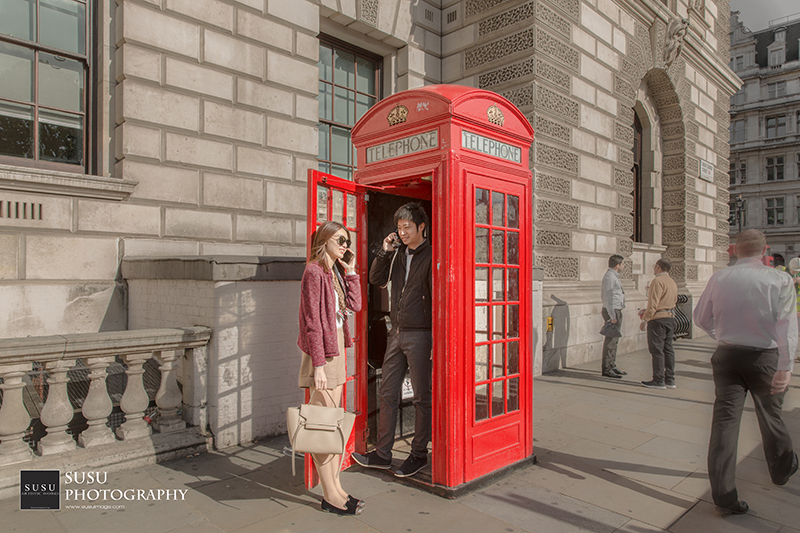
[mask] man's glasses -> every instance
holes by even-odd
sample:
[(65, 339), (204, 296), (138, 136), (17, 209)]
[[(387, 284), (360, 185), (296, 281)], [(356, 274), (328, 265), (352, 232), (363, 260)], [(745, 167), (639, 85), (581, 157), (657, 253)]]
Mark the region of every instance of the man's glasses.
[(347, 247), (351, 247), (351, 240), (344, 236), (339, 236), (336, 240), (339, 246), (345, 245), (345, 243)]

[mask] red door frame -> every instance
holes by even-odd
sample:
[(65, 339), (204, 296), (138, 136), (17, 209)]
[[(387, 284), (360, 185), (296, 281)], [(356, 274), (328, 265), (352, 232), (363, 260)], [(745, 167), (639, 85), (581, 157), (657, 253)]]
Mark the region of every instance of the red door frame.
[[(348, 367), (348, 378), (342, 390), (342, 405), (347, 407), (346, 401), (348, 388), (355, 381), (354, 405), (356, 416), (354, 428), (346, 448), (343, 469), (352, 464), (350, 455), (355, 451), (362, 453), (366, 452), (367, 374), (367, 349), (366, 338), (367, 324), (366, 299), (368, 265), (366, 263), (367, 252), (366, 231), (366, 214), (364, 206), (364, 187), (347, 180), (309, 168), (308, 175), (308, 205), (306, 257), (310, 255), (311, 235), (321, 223), (317, 217), (318, 199), (317, 192), (320, 185), (327, 190), (327, 207), (326, 220), (333, 220), (333, 191), (339, 191), (343, 193), (342, 220), (337, 220), (350, 230), (355, 230), (357, 236), (354, 248), (357, 256), (356, 270), (360, 278), (364, 308), (355, 314), (354, 327), (351, 332), (354, 342), (356, 368), (351, 377)], [(306, 488), (313, 488), (319, 481), (313, 461), (310, 454), (305, 455), (305, 480)], [(356, 208), (356, 227), (347, 226), (348, 210), (347, 194), (355, 196)], [(309, 402), (310, 396), (306, 388), (305, 401)]]

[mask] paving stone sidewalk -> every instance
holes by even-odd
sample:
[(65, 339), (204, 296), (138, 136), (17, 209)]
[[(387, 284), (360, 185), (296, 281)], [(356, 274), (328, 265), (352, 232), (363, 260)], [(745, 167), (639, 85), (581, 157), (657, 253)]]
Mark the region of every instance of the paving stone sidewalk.
[[(363, 514), (356, 517), (338, 517), (319, 511), (319, 491), (304, 491), (301, 476), (291, 477), (290, 459), (283, 454), (284, 437), (109, 475), (105, 488), (188, 489), (184, 501), (125, 501), (125, 509), (64, 509), (60, 511), (19, 511), (17, 499), (0, 500), (0, 531), (153, 533), (358, 532), (443, 532), (554, 533), (580, 531), (641, 533), (659, 531), (677, 533), (800, 532), (800, 502), (800, 474), (782, 488), (770, 484), (752, 404), (748, 399), (742, 423), (737, 474), (740, 497), (751, 505), (748, 516), (721, 516), (711, 503), (705, 463), (713, 398), (713, 385), (709, 360), (714, 346), (708, 340), (676, 342), (677, 390), (650, 390), (638, 383), (651, 377), (650, 354), (642, 352), (620, 357), (617, 364), (629, 374), (619, 381), (601, 377), (598, 362), (547, 374), (535, 380), (535, 451), (540, 462), (453, 502), (427, 493), (384, 473), (372, 473), (355, 466), (343, 474), (343, 486), (368, 503)], [(800, 449), (800, 378), (794, 376), (783, 410), (797, 449)]]

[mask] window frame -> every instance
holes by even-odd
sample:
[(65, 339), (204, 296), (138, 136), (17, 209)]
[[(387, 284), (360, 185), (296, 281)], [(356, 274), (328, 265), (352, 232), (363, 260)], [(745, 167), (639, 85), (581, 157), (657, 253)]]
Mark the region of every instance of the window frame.
[[(786, 135), (786, 115), (773, 115), (765, 118), (765, 137), (768, 139), (778, 138)], [(769, 125), (771, 121), (775, 121), (773, 125)], [(780, 132), (782, 127), (782, 133)]]
[(731, 143), (737, 143), (744, 142), (746, 139), (746, 121), (744, 119), (740, 120), (733, 121), (732, 126)]
[[(31, 102), (20, 101), (0, 96), (0, 101), (33, 107), (32, 127), (33, 131), (32, 147), (33, 151), (33, 159), (9, 155), (0, 155), (0, 165), (37, 168), (47, 170), (89, 174), (94, 171), (96, 165), (94, 149), (94, 142), (97, 132), (97, 105), (94, 89), (97, 83), (97, 75), (95, 67), (98, 57), (95, 32), (97, 8), (92, 0), (74, 0), (72, 2), (85, 5), (85, 53), (81, 54), (67, 51), (39, 43), (41, 33), (40, 0), (36, 0), (36, 39), (32, 41), (0, 33), (0, 42), (21, 47), (33, 51), (33, 97)], [(67, 110), (41, 104), (39, 100), (39, 53), (48, 54), (76, 61), (84, 65), (82, 111)], [(39, 148), (39, 108), (82, 117), (82, 162), (78, 164), (50, 161), (40, 159)]]
[[(383, 60), (382, 56), (354, 46), (329, 35), (320, 33), (318, 37), (318, 45), (330, 47), (335, 53), (337, 49), (367, 60), (375, 62), (375, 87), (376, 91), (373, 95), (347, 86), (337, 84), (333, 81), (329, 82), (319, 77), (318, 84), (326, 83), (331, 85), (332, 102), (336, 101), (335, 92), (336, 88), (343, 88), (348, 91), (352, 91), (356, 95), (363, 95), (376, 98), (373, 106), (383, 99)], [(335, 121), (335, 103), (331, 109), (331, 120), (323, 119), (320, 112), (318, 120), (318, 127), (328, 126), (328, 145), (331, 149), (327, 159), (323, 159), (317, 154), (317, 167), (320, 171), (339, 176), (334, 172), (333, 165), (350, 167), (351, 178), (340, 176), (344, 179), (351, 179), (357, 167), (357, 160), (351, 137), (349, 142), (352, 153), (352, 166), (333, 161), (332, 138), (334, 127), (344, 129), (351, 133), (355, 123), (351, 125)], [(324, 134), (320, 129), (320, 137)], [(355, 75), (357, 80), (357, 65)], [(322, 143), (318, 149), (322, 150)], [(327, 164), (327, 170), (323, 166)]]
[(740, 71), (744, 69), (744, 55), (740, 55), (735, 57), (734, 62), (735, 62), (734, 66), (734, 70), (736, 71)]
[[(785, 226), (785, 198), (781, 197), (772, 197), (770, 198), (765, 198), (765, 207), (766, 213), (765, 226)], [(780, 215), (780, 221), (778, 221), (778, 215)], [(772, 222), (770, 222), (770, 218), (772, 215)]]
[(767, 84), (768, 92), (768, 99), (773, 99), (782, 97), (786, 96), (786, 81), (780, 81), (776, 82)]

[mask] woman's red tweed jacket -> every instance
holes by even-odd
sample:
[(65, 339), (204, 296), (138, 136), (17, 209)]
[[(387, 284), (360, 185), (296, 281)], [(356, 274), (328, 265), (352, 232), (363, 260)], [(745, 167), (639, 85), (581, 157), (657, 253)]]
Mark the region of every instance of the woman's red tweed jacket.
[[(314, 367), (324, 366), (326, 357), (339, 356), (336, 330), (335, 293), (333, 285), (333, 273), (324, 271), (321, 265), (315, 262), (306, 266), (301, 283), (301, 293), (299, 319), (299, 332), (298, 345), (302, 351), (310, 355)], [(361, 308), (361, 294), (360, 277), (356, 274), (345, 275), (346, 285), (346, 308), (358, 312)], [(346, 348), (353, 345), (348, 320), (344, 320), (343, 330)]]

